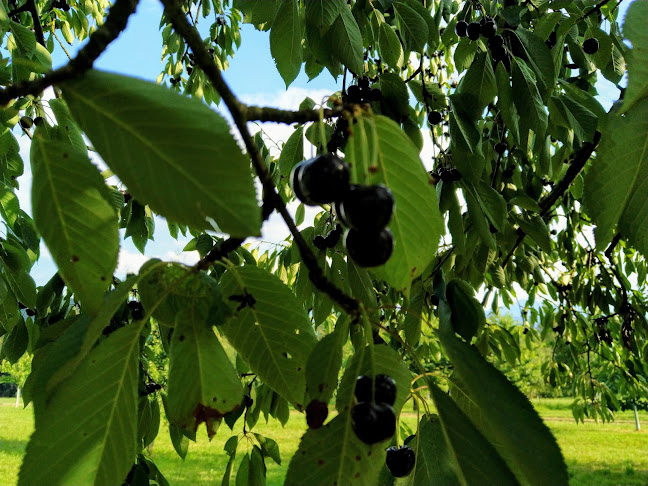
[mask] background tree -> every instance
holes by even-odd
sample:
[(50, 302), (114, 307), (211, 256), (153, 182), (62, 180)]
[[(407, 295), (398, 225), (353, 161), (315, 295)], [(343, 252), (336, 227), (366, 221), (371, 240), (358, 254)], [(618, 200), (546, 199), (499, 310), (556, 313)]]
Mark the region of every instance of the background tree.
[[(0, 297), (4, 359), (14, 363), (26, 352), (33, 354), (32, 372), (24, 385), (26, 401), (34, 404), (35, 426), (20, 474), (19, 484), (165, 484), (163, 476), (142, 451), (158, 434), (161, 396), (174, 444), (181, 457), (202, 422), (211, 438), (221, 424), (245, 420), (253, 444), (236, 471), (237, 484), (264, 484), (266, 458), (277, 460), (277, 443), (252, 431), (261, 410), (285, 422), (291, 407), (305, 412), (309, 426), (288, 469), (286, 484), (392, 484), (396, 473), (411, 484), (566, 484), (567, 472), (558, 445), (525, 396), (488, 362), (519, 356), (520, 341), (551, 336), (555, 344), (544, 368), (551, 384), (573, 381), (583, 403), (577, 414), (604, 417), (619, 391), (636, 398), (647, 396), (646, 254), (648, 250), (648, 74), (646, 64), (648, 1), (632, 2), (622, 29), (617, 20), (619, 2), (516, 0), (486, 3), (445, 0), (162, 1), (163, 86), (91, 69), (95, 60), (123, 29), (137, 1), (92, 2), (30, 0), (0, 4), (4, 57), (1, 65), (0, 210), (6, 228), (0, 244)], [(240, 42), (241, 21), (267, 31), (277, 69), (288, 87), (303, 67), (310, 79), (326, 70), (345, 81), (323, 107), (307, 98), (295, 112), (246, 105), (239, 100), (221, 75)], [(154, 234), (153, 213), (166, 217), (171, 235), (191, 234), (202, 259), (192, 267), (153, 259), (122, 281), (114, 275), (122, 227), (141, 251)], [(243, 245), (276, 210), (291, 232), (287, 247), (254, 255)], [(15, 193), (24, 167), (12, 128), (18, 124), (30, 138), (33, 216), (21, 211)], [(247, 124), (252, 121), (297, 124), (278, 157), (272, 156), (262, 135), (251, 136)], [(512, 306), (522, 296), (527, 334), (485, 322), (485, 307)], [(37, 288), (30, 273), (42, 237), (59, 269), (47, 284)], [(414, 399), (424, 411), (414, 435), (402, 441), (396, 418), (407, 399)], [(50, 54), (61, 36), (67, 41), (90, 39), (68, 64), (52, 72)], [(595, 96), (600, 77), (619, 84), (619, 100), (607, 114)], [(322, 207), (311, 226), (299, 232), (304, 205), (292, 216), (285, 204), (296, 199)], [(119, 179), (120, 186), (108, 186), (88, 156), (95, 150)], [(420, 159), (424, 130), (429, 130), (436, 153), (429, 173)], [(246, 152), (241, 149), (213, 104), (228, 110)], [(239, 439), (234, 435), (225, 448), (231, 458), (222, 483), (229, 484)], [(303, 165), (305, 136), (324, 156)], [(594, 366), (615, 370), (615, 388), (597, 378)], [(207, 34), (195, 29), (198, 18), (215, 18)], [(344, 345), (350, 340), (355, 352), (342, 366)], [(41, 92), (51, 85), (57, 96), (47, 101)], [(355, 226), (341, 238), (338, 224)], [(337, 414), (325, 423), (332, 400)], [(259, 205), (254, 182), (263, 188)]]

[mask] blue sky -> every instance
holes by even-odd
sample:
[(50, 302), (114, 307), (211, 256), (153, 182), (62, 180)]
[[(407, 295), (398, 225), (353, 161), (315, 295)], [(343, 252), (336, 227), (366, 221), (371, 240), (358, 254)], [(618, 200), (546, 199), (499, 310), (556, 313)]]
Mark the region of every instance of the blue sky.
[[(319, 102), (321, 97), (340, 89), (341, 83), (325, 72), (311, 83), (302, 71), (287, 91), (270, 54), (268, 33), (256, 31), (251, 25), (242, 25), (242, 43), (224, 76), (236, 95), (246, 102), (254, 104), (296, 109), (301, 101), (308, 95)], [(162, 42), (159, 21), (162, 11), (160, 3), (154, 0), (141, 0), (136, 12), (130, 19), (126, 30), (112, 43), (95, 64), (96, 68), (155, 81), (163, 66), (161, 59)], [(181, 237), (178, 242), (169, 237), (164, 218), (156, 218), (155, 241), (148, 241), (145, 256), (141, 255), (129, 239), (123, 241), (117, 274), (122, 276), (127, 271), (136, 271), (146, 259), (154, 257), (191, 263), (197, 260), (197, 253), (181, 253), (182, 249), (190, 239)], [(26, 172), (20, 179), (21, 187), (19, 194), (22, 208), (30, 212), (31, 175), (29, 171), (28, 139), (16, 133), (21, 143)], [(41, 245), (42, 253), (32, 272), (38, 286), (46, 283), (57, 269), (45, 247)], [(289, 235), (283, 224), (275, 214), (263, 227), (263, 241), (278, 242)], [(284, 141), (292, 131), (290, 127), (266, 123), (263, 128), (275, 141)], [(54, 68), (64, 65), (69, 59), (57, 44), (53, 56)], [(64, 45), (73, 57), (81, 46), (76, 42), (74, 46)], [(210, 20), (203, 20), (204, 27), (208, 28)], [(258, 127), (251, 126), (252, 131), (257, 131)], [(311, 210), (313, 216), (317, 211)]]
[[(324, 97), (340, 89), (341, 79), (337, 81), (325, 71), (321, 76), (310, 82), (302, 71), (288, 90), (276, 69), (270, 53), (268, 33), (255, 31), (251, 25), (242, 25), (241, 36), (243, 43), (223, 75), (236, 95), (245, 102), (260, 105), (296, 109), (301, 101), (308, 95), (318, 102)], [(162, 11), (160, 3), (156, 0), (141, 0), (136, 13), (130, 18), (127, 28), (97, 61), (94, 67), (102, 69), (155, 81), (163, 66), (160, 57), (162, 45), (159, 21)], [(146, 259), (155, 257), (192, 263), (197, 260), (197, 253), (183, 253), (182, 249), (189, 239), (185, 237), (176, 242), (168, 234), (164, 220), (157, 217), (155, 239), (147, 244), (145, 257), (141, 255), (129, 239), (122, 242), (117, 274), (121, 276), (127, 271), (135, 272)], [(31, 207), (29, 202), (31, 177), (29, 170), (28, 140), (23, 136), (19, 136), (23, 158), (26, 163), (26, 174), (20, 179), (22, 188), (19, 193), (22, 207), (29, 212)], [(38, 285), (44, 284), (57, 271), (49, 254), (43, 246), (42, 254), (32, 273)], [(276, 214), (263, 227), (263, 241), (281, 242), (289, 234)], [(285, 141), (292, 131), (291, 127), (275, 124), (264, 124), (263, 129), (275, 142)], [(601, 100), (607, 109), (618, 96), (618, 90), (608, 82), (600, 84)], [(57, 44), (53, 57), (54, 68), (65, 64), (68, 59)], [(424, 161), (431, 159), (432, 154), (424, 147), (422, 157)], [(76, 43), (73, 47), (65, 46), (72, 56), (80, 47)], [(198, 25), (208, 29), (211, 19), (204, 20)], [(317, 209), (309, 209), (306, 221), (316, 213)], [(628, 7), (622, 3), (623, 11)], [(260, 127), (251, 127), (254, 131)]]

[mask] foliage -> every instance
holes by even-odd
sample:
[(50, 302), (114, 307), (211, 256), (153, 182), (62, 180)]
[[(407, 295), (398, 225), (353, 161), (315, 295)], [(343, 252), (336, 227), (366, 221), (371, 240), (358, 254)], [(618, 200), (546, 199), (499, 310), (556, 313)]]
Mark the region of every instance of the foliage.
[[(12, 363), (33, 354), (32, 370), (24, 385), (25, 400), (34, 404), (35, 426), (20, 473), (19, 484), (166, 484), (166, 478), (142, 451), (158, 436), (162, 400), (175, 450), (182, 458), (203, 422), (211, 439), (221, 425), (241, 424), (251, 447), (243, 454), (236, 435), (225, 444), (228, 461), (221, 484), (265, 484), (267, 458), (280, 462), (277, 442), (254, 432), (261, 413), (287, 423), (291, 407), (303, 412), (314, 399), (335, 405), (337, 414), (321, 427), (308, 429), (289, 463), (286, 483), (394, 484), (384, 465), (385, 449), (403, 436), (418, 456), (415, 470), (406, 481), (476, 484), (567, 484), (568, 472), (558, 445), (523, 393), (490, 363), (516, 364), (533, 343), (553, 342), (541, 368), (551, 387), (571, 388), (578, 398), (573, 416), (609, 419), (620, 399), (641, 400), (648, 395), (648, 307), (646, 287), (648, 240), (648, 102), (645, 45), (646, 0), (632, 2), (622, 29), (617, 18), (619, 2), (511, 0), (486, 4), (448, 0), (306, 0), (162, 1), (163, 70), (156, 84), (91, 69), (95, 59), (125, 27), (136, 0), (116, 0), (106, 16), (107, 2), (26, 0), (22, 6), (11, 0), (0, 4), (3, 57), (0, 69), (2, 111), (0, 141), (0, 212), (5, 228), (0, 243), (1, 358)], [(304, 154), (304, 137), (320, 151), (335, 151), (349, 163), (352, 184), (384, 184), (394, 196), (393, 253), (385, 265), (364, 269), (349, 258), (342, 242), (320, 250), (312, 242), (333, 229), (339, 218), (329, 203), (301, 231), (285, 205), (295, 199), (288, 175)], [(346, 83), (320, 108), (308, 99), (294, 112), (243, 105), (221, 75), (241, 42), (241, 22), (269, 32), (270, 52), (287, 87), (303, 68), (310, 80), (326, 70)], [(390, 373), (398, 389), (394, 414), (410, 399), (425, 412), (414, 429), (403, 425), (393, 439), (368, 446), (355, 435), (352, 422), (356, 377)], [(171, 235), (192, 237), (186, 250), (198, 250), (202, 259), (192, 267), (152, 260), (123, 281), (114, 275), (122, 230), (142, 252), (155, 234), (154, 214), (165, 218)], [(285, 246), (261, 253), (244, 244), (276, 210), (291, 231)], [(250, 120), (299, 124), (278, 158), (269, 153), (264, 136), (247, 131)], [(16, 194), (24, 169), (17, 142), (18, 125), (30, 139), (33, 216), (20, 209)], [(46, 285), (37, 287), (29, 273), (39, 256), (41, 236), (59, 270)], [(52, 72), (50, 55), (60, 34), (67, 43), (91, 37), (73, 60)], [(523, 329), (486, 321), (486, 305), (493, 311), (516, 304), (523, 306)], [(627, 87), (607, 114), (596, 97), (600, 79), (618, 84), (627, 73)], [(460, 37), (455, 29), (459, 21), (489, 23), (492, 18), (499, 37)], [(89, 158), (88, 140), (120, 182), (108, 186)], [(241, 149), (215, 104), (227, 107), (246, 150)], [(421, 161), (425, 131), (431, 138), (434, 156)], [(196, 19), (216, 17), (207, 34), (195, 29)], [(57, 98), (47, 101), (41, 92), (52, 85)], [(582, 46), (591, 37), (599, 41), (597, 52)], [(349, 340), (354, 354), (342, 363)], [(294, 217), (304, 222), (303, 205)]]

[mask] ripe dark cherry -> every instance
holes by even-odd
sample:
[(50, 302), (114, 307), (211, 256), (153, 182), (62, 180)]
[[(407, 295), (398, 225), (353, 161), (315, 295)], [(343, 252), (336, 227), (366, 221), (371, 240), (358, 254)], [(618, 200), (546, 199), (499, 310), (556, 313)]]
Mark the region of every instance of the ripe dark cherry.
[(396, 428), (396, 419), (394, 411), (392, 407), (385, 404), (366, 402), (362, 402), (353, 407), (351, 411), (352, 424), (352, 428), (357, 437), (363, 442), (367, 444), (374, 444), (389, 439), (395, 434)]
[(312, 429), (316, 429), (320, 428), (326, 419), (328, 415), (328, 409), (327, 404), (318, 400), (312, 400), (307, 406), (305, 411), (306, 413), (306, 419), (308, 427)]
[(585, 40), (582, 46), (585, 53), (589, 55), (595, 54), (598, 51), (599, 47), (599, 41), (595, 38), (587, 38), (589, 39)]
[(432, 126), (438, 125), (441, 121), (442, 121), (443, 117), (441, 113), (437, 111), (431, 111), (428, 115), (428, 123)]
[(360, 103), (362, 99), (362, 95), (360, 87), (356, 85), (351, 85), (347, 90), (348, 102), (353, 103)]
[(334, 202), (340, 200), (349, 189), (349, 168), (345, 161), (333, 154), (328, 153), (299, 163), (293, 169), (290, 179), (294, 193), (301, 201), (308, 205), (316, 205)]
[(476, 40), (480, 38), (479, 37), (481, 33), (481, 26), (479, 22), (471, 22), (467, 27), (467, 33), (468, 37), (472, 40)]
[(504, 38), (500, 35), (494, 35), (488, 39), (488, 44), (487, 42), (488, 47), (491, 52), (498, 49), (503, 47), (504, 43)]
[(394, 477), (404, 477), (410, 474), (414, 467), (416, 460), (414, 451), (409, 447), (404, 445), (400, 447), (392, 446), (387, 449), (386, 462), (387, 467)]
[(390, 376), (383, 374), (378, 374), (375, 379), (375, 389), (372, 397), (372, 382), (371, 377), (364, 375), (357, 378), (355, 389), (355, 393), (356, 399), (360, 402), (369, 402), (374, 401), (377, 403), (384, 403), (391, 406), (394, 404), (397, 390), (395, 381)]
[(32, 127), (33, 125), (33, 121), (31, 117), (27, 116), (22, 116), (19, 121), (20, 125), (23, 129), (28, 129)]
[(321, 235), (316, 235), (313, 240), (313, 244), (316, 248), (320, 250), (324, 250), (327, 248), (326, 239)]
[(494, 21), (490, 20), (491, 21), (486, 21), (481, 27), (481, 35), (486, 38), (490, 38), (496, 35), (497, 29), (497, 27)]
[(366, 230), (379, 230), (385, 227), (391, 218), (393, 212), (394, 200), (392, 193), (387, 187), (380, 185), (365, 186), (355, 185), (351, 185), (349, 190), (341, 201), (335, 205), (335, 209), (338, 216), (343, 223), (352, 228)]
[(455, 33), (456, 33), (458, 37), (462, 38), (466, 36), (467, 35), (467, 31), (468, 23), (465, 21), (458, 21), (455, 27)]
[(507, 150), (507, 144), (504, 142), (498, 142), (494, 147), (495, 152), (501, 155), (502, 154)]
[(372, 267), (381, 265), (387, 262), (393, 251), (393, 236), (390, 230), (386, 228), (380, 231), (364, 231), (352, 229), (348, 229), (344, 238), (344, 246), (351, 259), (357, 264), (362, 267)]

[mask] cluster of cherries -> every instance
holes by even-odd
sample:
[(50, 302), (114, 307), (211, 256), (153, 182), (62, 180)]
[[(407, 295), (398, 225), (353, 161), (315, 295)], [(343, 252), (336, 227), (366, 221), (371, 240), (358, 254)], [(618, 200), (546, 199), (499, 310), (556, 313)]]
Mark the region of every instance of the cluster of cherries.
[[(397, 390), (395, 381), (389, 376), (384, 374), (378, 374), (374, 378), (364, 375), (357, 378), (355, 388), (355, 396), (358, 403), (351, 409), (352, 428), (357, 437), (363, 442), (370, 445), (389, 439), (396, 433), (396, 417), (393, 408)], [(403, 477), (410, 474), (415, 464), (415, 452), (407, 446), (398, 447), (394, 446), (387, 449), (386, 465), (394, 477)]]
[(497, 34), (497, 26), (493, 18), (485, 16), (478, 21), (472, 22), (460, 21), (456, 23), (455, 32), (458, 37), (467, 37), (472, 40), (476, 41), (481, 36), (488, 39), (487, 44), (490, 51), (495, 60), (503, 60), (507, 58), (507, 53), (504, 44), (504, 40), (502, 36)]
[(366, 102), (373, 102), (380, 101), (382, 95), (380, 89), (370, 87), (370, 82), (368, 77), (360, 77), (358, 80), (356, 85), (349, 86), (345, 93), (342, 94), (342, 99), (343, 103), (349, 103), (358, 104)]
[[(292, 188), (297, 198), (307, 205), (318, 205), (332, 203), (339, 220), (348, 227), (344, 235), (344, 246), (348, 254), (359, 266), (370, 267), (384, 264), (393, 252), (393, 236), (390, 230), (386, 227), (393, 213), (394, 199), (389, 189), (381, 185), (364, 186), (351, 184), (348, 164), (338, 156), (328, 153), (297, 164), (293, 169), (290, 178)], [(337, 226), (323, 238), (320, 234), (314, 238), (313, 243), (320, 250), (335, 247), (342, 233), (342, 227)]]
[(67, 1), (63, 0), (56, 0), (52, 3), (51, 8), (55, 8), (60, 9), (64, 11), (68, 11), (70, 10), (70, 6), (68, 5)]
[[(376, 102), (380, 101), (383, 96), (379, 88), (370, 88), (370, 80), (366, 77), (362, 77), (358, 79), (357, 84), (349, 86), (347, 90), (342, 93), (342, 102), (345, 104), (356, 104)], [(334, 152), (343, 147), (349, 133), (349, 120), (344, 117), (339, 117), (335, 125), (333, 133), (327, 145), (328, 152)]]

